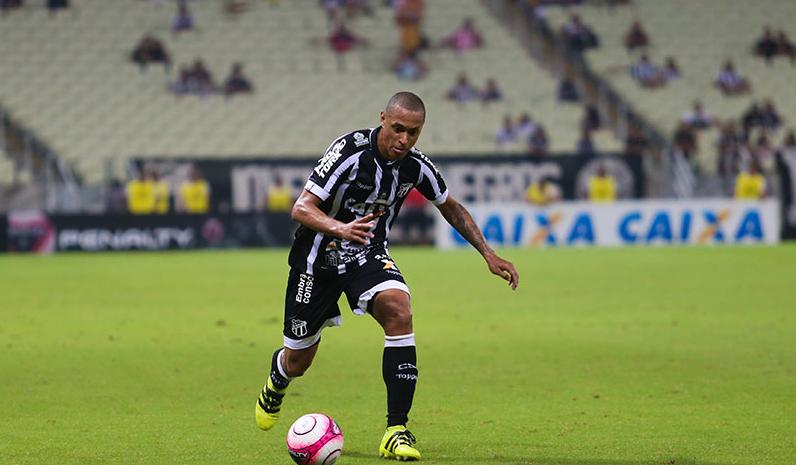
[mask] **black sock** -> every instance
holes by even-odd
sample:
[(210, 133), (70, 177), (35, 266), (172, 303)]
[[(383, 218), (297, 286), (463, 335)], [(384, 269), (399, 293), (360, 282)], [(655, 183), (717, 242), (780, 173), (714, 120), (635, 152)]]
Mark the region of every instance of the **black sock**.
[(279, 358), (283, 351), (282, 347), (275, 351), (272, 357), (270, 376), (271, 381), (276, 388), (280, 390), (286, 389), (289, 383), (292, 380), (286, 376), (281, 365)]
[(416, 350), (414, 342), (414, 334), (400, 336), (386, 336), (383, 357), (383, 377), (387, 391), (387, 405), (388, 409), (387, 426), (404, 425), (408, 422), (408, 414), (411, 408), (417, 380), (418, 372), (416, 365)]

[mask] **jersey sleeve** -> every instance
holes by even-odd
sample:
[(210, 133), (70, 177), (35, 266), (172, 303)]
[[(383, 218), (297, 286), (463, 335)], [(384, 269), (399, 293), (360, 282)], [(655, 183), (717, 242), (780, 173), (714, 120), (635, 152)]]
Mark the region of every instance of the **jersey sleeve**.
[(358, 151), (351, 150), (352, 145), (346, 136), (336, 140), (331, 144), (322, 158), (320, 159), (310, 175), (305, 187), (305, 189), (314, 194), (323, 200), (327, 200), (336, 191), (339, 186), (345, 179), (348, 172), (356, 161)]
[(435, 205), (441, 205), (447, 200), (448, 194), (448, 190), (445, 182), (441, 174), (434, 164), (425, 155), (418, 151), (416, 154), (416, 159), (419, 163), (420, 167), (420, 172), (419, 181), (416, 187), (425, 197)]

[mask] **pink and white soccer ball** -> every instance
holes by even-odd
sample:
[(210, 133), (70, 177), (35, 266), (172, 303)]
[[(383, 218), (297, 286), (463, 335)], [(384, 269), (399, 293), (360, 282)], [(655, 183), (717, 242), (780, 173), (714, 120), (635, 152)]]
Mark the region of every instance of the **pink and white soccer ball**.
[(313, 413), (302, 416), (293, 423), (288, 432), (286, 441), (289, 453), (294, 462), (299, 465), (330, 465), (336, 462), (342, 451), (343, 445), (343, 435), (341, 430), (332, 418), (324, 414)]

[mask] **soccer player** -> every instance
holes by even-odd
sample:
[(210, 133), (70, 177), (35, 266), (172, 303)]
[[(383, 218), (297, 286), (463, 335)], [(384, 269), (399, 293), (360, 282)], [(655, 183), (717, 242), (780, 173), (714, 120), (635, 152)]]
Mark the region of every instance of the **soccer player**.
[(415, 437), (406, 428), (418, 374), (409, 290), (388, 249), (388, 234), (402, 204), (411, 189), (416, 188), (439, 209), (444, 218), (481, 253), (490, 271), (506, 280), (513, 290), (518, 286), (519, 276), (512, 263), (501, 258), (488, 246), (481, 232), (466, 209), (450, 195), (441, 174), (427, 157), (414, 147), (425, 121), (425, 105), (414, 93), (400, 92), (391, 97), (380, 117), (380, 127), (353, 131), (333, 141), (310, 175), (305, 187), (293, 207), (291, 216), (300, 224), (289, 257), (290, 270), (285, 301), (284, 346), (274, 352), (269, 376), (256, 403), (256, 423), (263, 431), (272, 428), (279, 417), (282, 401), (289, 383), (309, 368), (317, 352), (323, 327), (340, 325), (341, 317), (337, 302), (343, 292), (354, 314), (370, 314), (383, 328), (385, 335), (382, 370), (387, 392), (387, 427), (379, 448), (381, 457), (400, 460), (420, 460), (420, 452), (414, 447)]

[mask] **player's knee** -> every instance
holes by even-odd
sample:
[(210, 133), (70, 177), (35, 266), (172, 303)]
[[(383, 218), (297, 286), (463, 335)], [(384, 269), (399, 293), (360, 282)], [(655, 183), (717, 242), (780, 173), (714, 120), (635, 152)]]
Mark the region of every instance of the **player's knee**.
[(403, 292), (395, 292), (378, 294), (375, 304), (378, 319), (387, 334), (407, 334), (412, 332), (412, 313), (408, 295)]
[(297, 352), (299, 353), (286, 354), (284, 361), (286, 374), (290, 377), (300, 377), (308, 370), (312, 363), (313, 357), (308, 354)]

